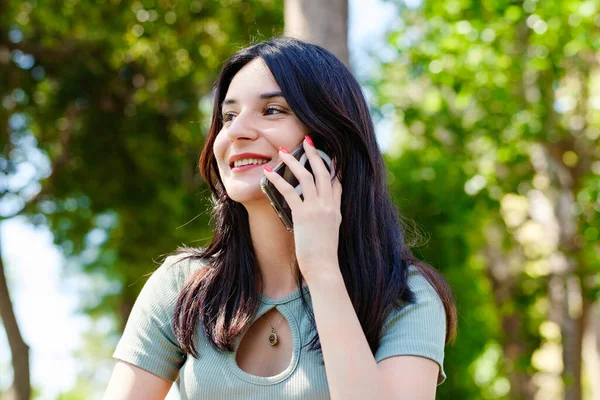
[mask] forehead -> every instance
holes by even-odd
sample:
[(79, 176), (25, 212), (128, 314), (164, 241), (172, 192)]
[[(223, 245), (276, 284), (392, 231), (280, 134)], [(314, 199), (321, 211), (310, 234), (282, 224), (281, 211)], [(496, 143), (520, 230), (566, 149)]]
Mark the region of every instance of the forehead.
[(244, 97), (244, 95), (255, 95), (259, 93), (274, 91), (279, 91), (280, 87), (276, 82), (267, 66), (261, 58), (256, 58), (244, 66), (233, 78), (229, 86), (226, 96), (227, 99), (232, 97), (239, 98)]

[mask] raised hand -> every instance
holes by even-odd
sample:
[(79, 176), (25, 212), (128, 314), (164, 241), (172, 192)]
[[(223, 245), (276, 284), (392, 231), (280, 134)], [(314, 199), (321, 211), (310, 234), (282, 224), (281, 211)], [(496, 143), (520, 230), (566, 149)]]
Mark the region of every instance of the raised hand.
[[(270, 168), (265, 165), (265, 176), (284, 197), (292, 211), (292, 217), (294, 228), (295, 251), (300, 270), (309, 285), (311, 279), (322, 274), (339, 273), (339, 267), (337, 253), (338, 249), (339, 231), (341, 220), (341, 202), (342, 186), (336, 176), (332, 181), (329, 172), (314, 146), (310, 137), (306, 136), (303, 145), (315, 177), (284, 148), (280, 148), (280, 158), (288, 167), (298, 180), (302, 188), (303, 200), (296, 192), (292, 186)], [(338, 267), (338, 271), (328, 271), (327, 268), (333, 268)]]

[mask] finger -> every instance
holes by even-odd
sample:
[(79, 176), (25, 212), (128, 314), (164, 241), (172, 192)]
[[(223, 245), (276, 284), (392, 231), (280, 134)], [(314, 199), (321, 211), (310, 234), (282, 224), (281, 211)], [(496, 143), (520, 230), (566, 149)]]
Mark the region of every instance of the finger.
[(300, 162), (285, 149), (281, 148), (279, 153), (280, 155), (280, 160), (286, 164), (301, 186), (304, 199), (315, 199), (317, 196), (317, 191), (313, 176)]
[(333, 180), (332, 191), (332, 197), (335, 205), (339, 210), (341, 207), (342, 191), (342, 187), (341, 183), (337, 177), (336, 176)]
[(277, 173), (272, 171), (272, 169), (269, 170), (265, 168), (264, 173), (265, 177), (272, 183), (281, 195), (282, 195), (292, 211), (294, 211), (298, 207), (302, 205), (302, 200), (295, 190), (293, 186), (291, 185)]
[(331, 183), (330, 174), (327, 169), (324, 161), (321, 157), (307, 135), (303, 145), (315, 178), (318, 197), (327, 198), (331, 198)]
[(336, 170), (336, 164), (334, 159), (332, 157), (331, 164), (331, 168), (330, 179), (332, 184), (333, 184), (333, 180), (335, 179), (337, 175), (339, 175)]

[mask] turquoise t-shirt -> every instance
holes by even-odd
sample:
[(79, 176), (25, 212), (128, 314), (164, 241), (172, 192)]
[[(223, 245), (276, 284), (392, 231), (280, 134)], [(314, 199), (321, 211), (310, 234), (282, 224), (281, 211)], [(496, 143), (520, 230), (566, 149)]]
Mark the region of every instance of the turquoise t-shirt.
[[(309, 351), (307, 345), (314, 334), (309, 317), (302, 304), (299, 291), (277, 300), (262, 296), (256, 315), (255, 320), (274, 307), (287, 319), (292, 334), (293, 346), (291, 362), (285, 370), (275, 376), (261, 377), (249, 374), (237, 366), (235, 352), (222, 351), (212, 346), (204, 336), (200, 326), (196, 331), (199, 360), (184, 354), (175, 337), (172, 326), (174, 307), (179, 293), (186, 279), (196, 270), (205, 266), (201, 261), (185, 260), (176, 263), (177, 257), (171, 256), (151, 276), (143, 288), (134, 306), (121, 339), (113, 356), (170, 381), (180, 378), (180, 393), (182, 399), (330, 399), (322, 357), (318, 351)], [(415, 303), (405, 305), (390, 313), (382, 329), (380, 344), (375, 356), (378, 362), (389, 357), (403, 355), (421, 356), (435, 361), (440, 367), (438, 385), (446, 379), (443, 366), (446, 319), (443, 305), (435, 290), (415, 267), (410, 267), (408, 283), (416, 298)], [(304, 291), (310, 306), (310, 292), (305, 286)], [(242, 336), (235, 343), (236, 351)]]

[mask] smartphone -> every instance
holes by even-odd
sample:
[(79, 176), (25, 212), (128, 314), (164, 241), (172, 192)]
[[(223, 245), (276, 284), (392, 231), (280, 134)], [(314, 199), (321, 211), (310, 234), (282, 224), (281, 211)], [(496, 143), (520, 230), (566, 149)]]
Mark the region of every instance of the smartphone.
[[(291, 209), (283, 197), (272, 183), (264, 176), (261, 180), (261, 188), (263, 192), (269, 200), (272, 206), (288, 231), (293, 232), (293, 225)], [(303, 199), (302, 189), (299, 182), (285, 163), (281, 162), (272, 170), (281, 176), (291, 185), (295, 188), (296, 193)], [(332, 180), (334, 177), (334, 172), (331, 167), (332, 162), (331, 158), (326, 152), (327, 147), (323, 141), (311, 137), (319, 154), (323, 160), (325, 165), (329, 172)], [(303, 145), (301, 144), (289, 154), (293, 156), (314, 176), (310, 163), (305, 153)]]

